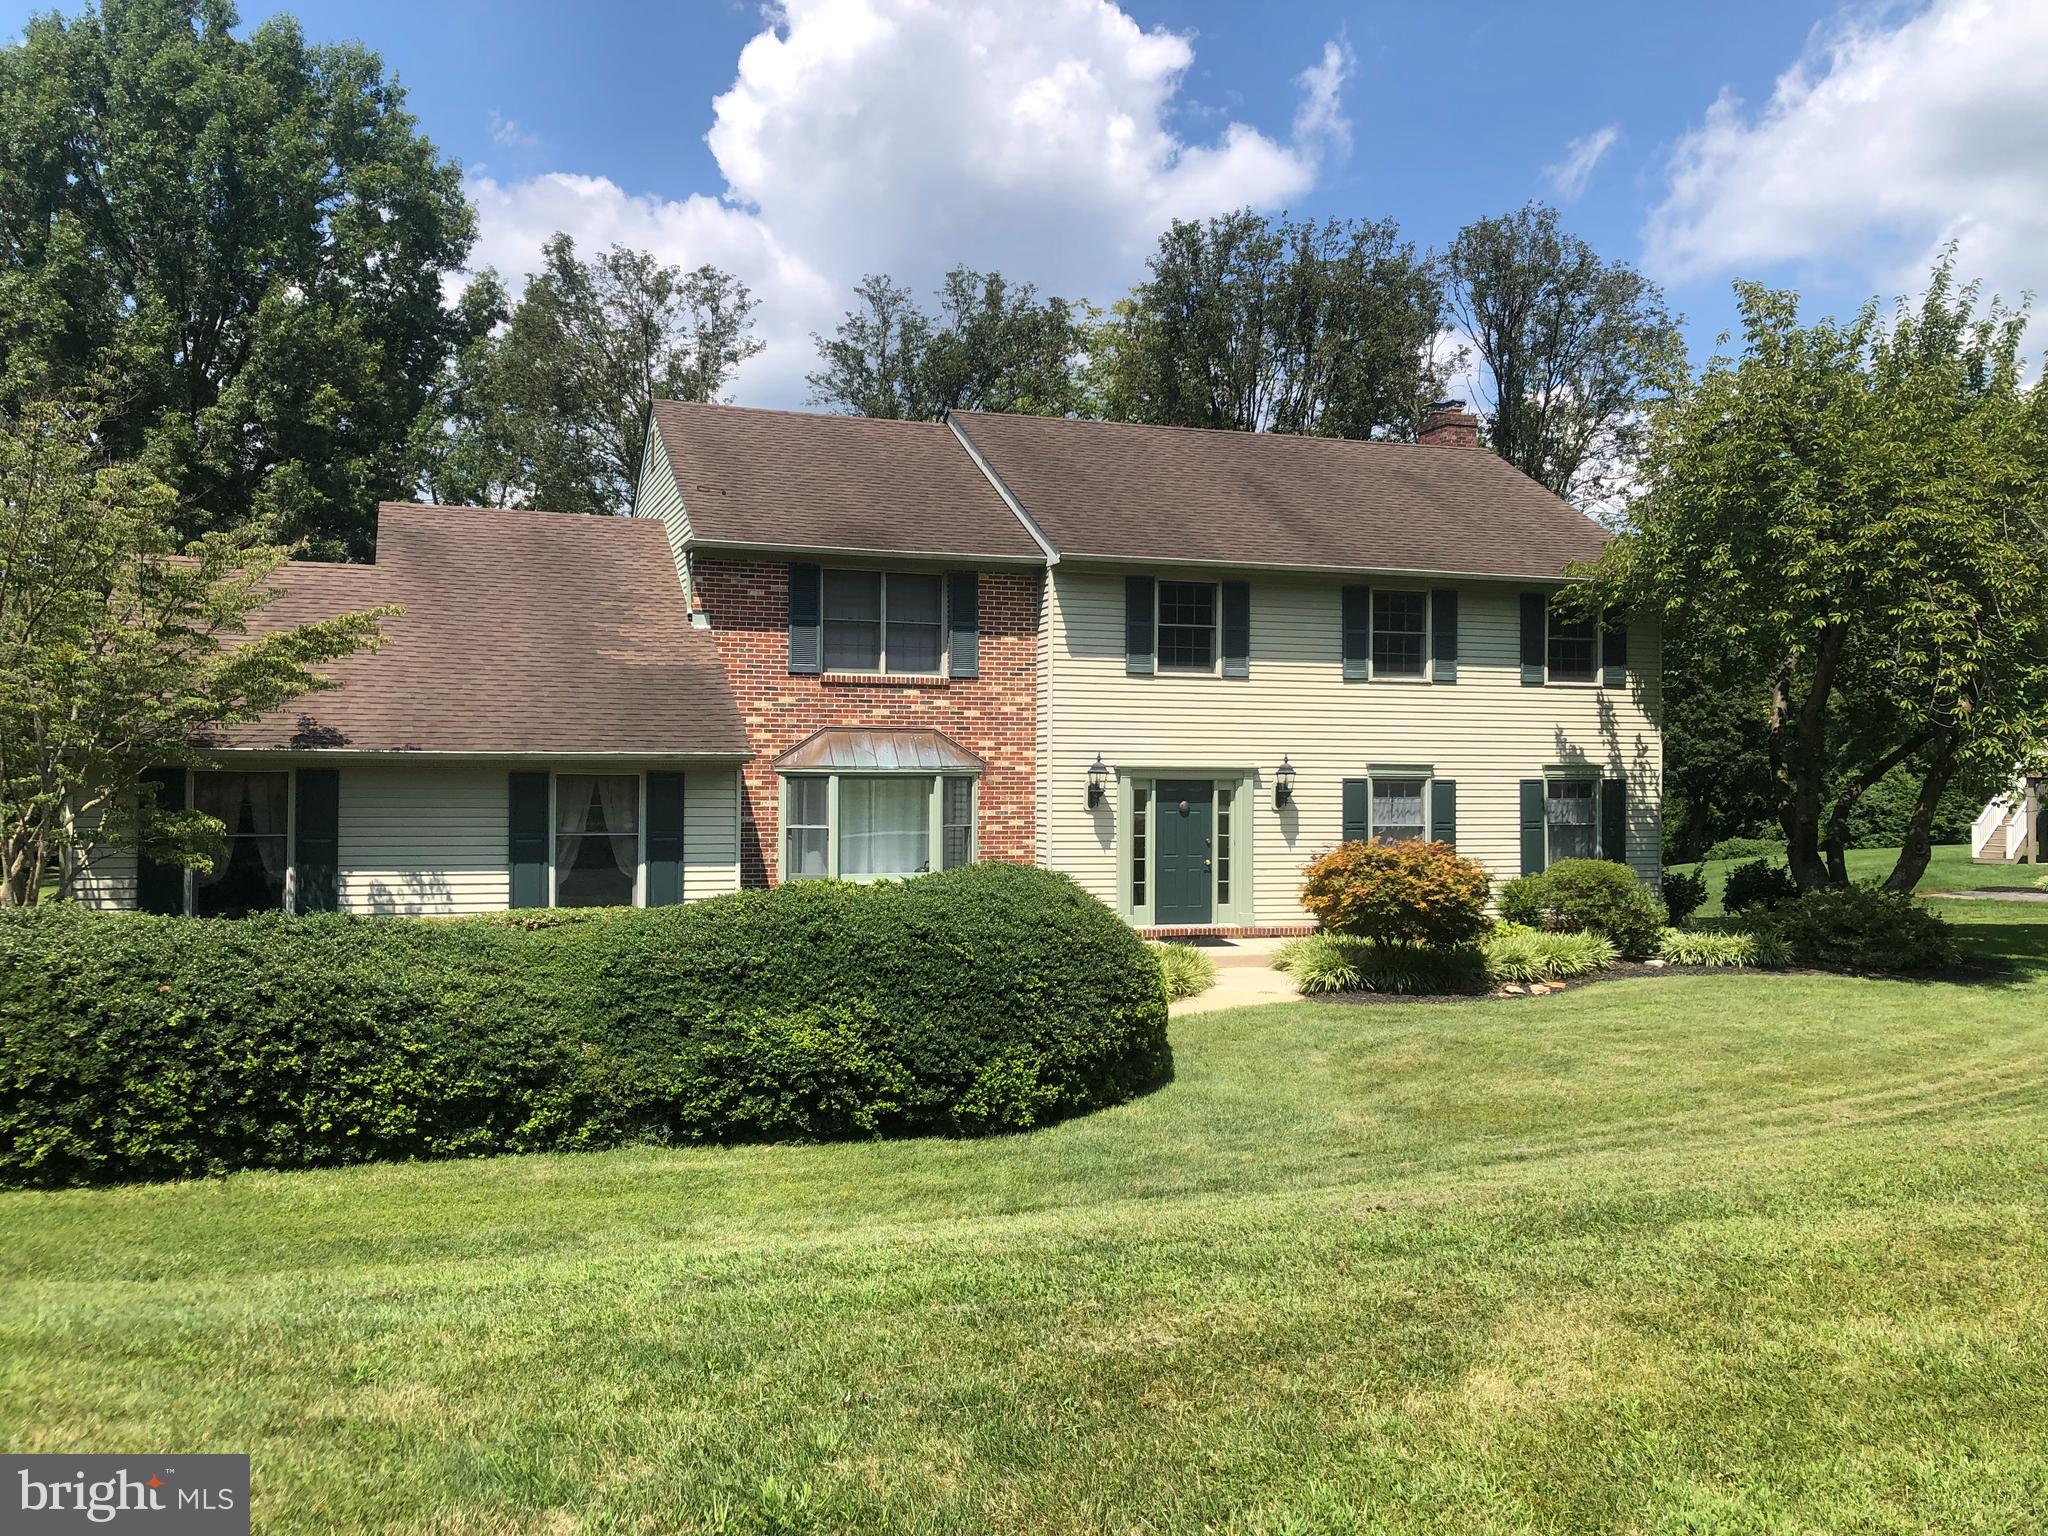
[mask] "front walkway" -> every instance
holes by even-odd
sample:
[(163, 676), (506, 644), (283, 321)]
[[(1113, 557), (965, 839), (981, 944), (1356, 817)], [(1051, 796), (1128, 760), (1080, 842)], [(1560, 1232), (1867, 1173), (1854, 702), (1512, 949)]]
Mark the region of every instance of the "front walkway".
[(1216, 983), (1203, 993), (1171, 1003), (1169, 1012), (1173, 1017), (1252, 1005), (1298, 1001), (1300, 995), (1288, 975), (1271, 968), (1272, 956), (1290, 940), (1275, 937), (1184, 940), (1210, 957), (1216, 967)]

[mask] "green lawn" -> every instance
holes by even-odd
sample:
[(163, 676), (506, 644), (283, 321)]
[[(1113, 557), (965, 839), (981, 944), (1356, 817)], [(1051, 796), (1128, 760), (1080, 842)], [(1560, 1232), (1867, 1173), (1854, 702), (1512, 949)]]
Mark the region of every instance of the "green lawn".
[[(2048, 866), (2012, 863), (1979, 865), (1971, 862), (1968, 845), (1936, 845), (1918, 889), (1923, 895), (1948, 891), (1999, 888), (2027, 889), (2048, 873)], [(1889, 874), (1897, 858), (1897, 849), (1854, 849), (1846, 851), (1846, 863), (1852, 880), (1881, 879)], [(1721, 893), (1730, 870), (1751, 860), (1717, 860), (1704, 865), (1709, 884), (1709, 900), (1701, 916), (1721, 915)], [(1670, 867), (1690, 872), (1697, 865), (1683, 862)]]
[(2034, 1532), (2048, 1497), (2048, 906), (1947, 902), (1977, 954), (2009, 968), (1970, 985), (1725, 974), (1615, 982), (1525, 1003), (1249, 1009), (1176, 1021), (1177, 1081), (1143, 1101), (1036, 1135), (991, 1141), (605, 1154), (235, 1178), (201, 1185), (0, 1196), (0, 1436), (12, 1449), (245, 1449), (254, 1455), (259, 1529), (312, 1532), (835, 1531)]

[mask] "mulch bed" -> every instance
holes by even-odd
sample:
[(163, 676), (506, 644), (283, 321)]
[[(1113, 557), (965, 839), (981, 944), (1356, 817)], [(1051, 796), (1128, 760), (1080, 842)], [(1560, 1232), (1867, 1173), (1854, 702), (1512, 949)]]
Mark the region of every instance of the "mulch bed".
[(1655, 966), (1639, 961), (1621, 961), (1598, 972), (1566, 981), (1545, 982), (1548, 993), (1505, 994), (1498, 992), (1435, 994), (1412, 994), (1366, 991), (1319, 994), (1305, 1001), (1353, 1005), (1467, 1003), (1486, 1001), (1529, 1001), (1606, 981), (1652, 977), (1697, 975), (1710, 973), (1739, 974), (1733, 968), (1671, 964)]

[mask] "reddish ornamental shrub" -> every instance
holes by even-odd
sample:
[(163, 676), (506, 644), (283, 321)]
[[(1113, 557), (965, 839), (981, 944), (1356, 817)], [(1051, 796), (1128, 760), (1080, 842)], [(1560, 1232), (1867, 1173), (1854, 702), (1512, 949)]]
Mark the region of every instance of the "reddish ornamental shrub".
[(1470, 941), (1488, 929), (1489, 879), (1479, 863), (1459, 857), (1448, 843), (1412, 841), (1396, 842), (1346, 842), (1315, 860), (1306, 868), (1302, 905), (1329, 930), (1356, 935), (1378, 942), (1453, 945)]

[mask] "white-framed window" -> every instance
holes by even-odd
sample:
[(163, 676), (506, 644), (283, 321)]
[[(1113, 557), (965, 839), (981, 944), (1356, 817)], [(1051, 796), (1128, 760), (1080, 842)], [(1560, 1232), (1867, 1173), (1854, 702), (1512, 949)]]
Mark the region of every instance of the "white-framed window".
[(1545, 603), (1547, 681), (1593, 683), (1598, 679), (1599, 659), (1599, 637), (1597, 620), (1592, 617), (1568, 617), (1557, 612), (1554, 605)]
[(823, 670), (827, 672), (932, 676), (943, 674), (945, 664), (945, 584), (942, 574), (829, 569), (822, 573)]
[(610, 774), (560, 772), (553, 775), (550, 859), (550, 902), (557, 907), (631, 906), (640, 904), (644, 861), (643, 827), (644, 776), (638, 773)]
[(1427, 778), (1375, 776), (1371, 778), (1371, 835), (1374, 840), (1390, 842), (1421, 841), (1427, 837)]
[(1549, 778), (1545, 784), (1546, 866), (1565, 858), (1594, 858), (1598, 856), (1598, 806), (1599, 780), (1591, 777)]
[(1158, 580), (1156, 584), (1157, 665), (1161, 672), (1214, 673), (1219, 655), (1219, 586), (1212, 582)]
[(1373, 587), (1371, 595), (1371, 675), (1375, 678), (1426, 678), (1429, 647), (1429, 594), (1425, 590)]
[(193, 915), (237, 917), (260, 911), (286, 909), (291, 850), (292, 776), (289, 771), (196, 770), (190, 774), (189, 807), (217, 819), (225, 828), (226, 847), (210, 871), (188, 871), (185, 909)]
[(900, 878), (975, 862), (978, 785), (973, 775), (898, 773), (790, 773), (782, 777), (783, 879), (828, 878), (855, 880)]

